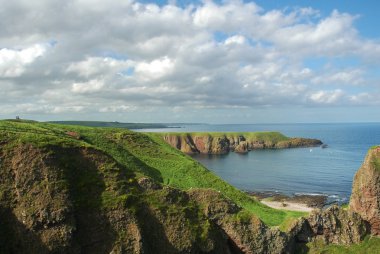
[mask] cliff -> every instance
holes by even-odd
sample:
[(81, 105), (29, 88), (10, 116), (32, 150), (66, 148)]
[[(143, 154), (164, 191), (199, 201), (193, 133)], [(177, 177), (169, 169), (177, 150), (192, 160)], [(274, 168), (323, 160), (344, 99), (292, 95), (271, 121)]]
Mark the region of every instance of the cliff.
[(0, 121), (0, 253), (222, 253), (295, 253), (297, 246), (321, 240), (328, 244), (349, 244), (359, 242), (366, 234), (366, 223), (355, 213), (334, 207), (324, 212), (316, 212), (310, 215), (273, 209), (263, 205), (225, 182), (184, 154), (166, 144), (161, 137), (116, 129), (101, 129), (48, 124)]
[(138, 177), (103, 152), (90, 147), (74, 147), (64, 148), (55, 146), (41, 148), (31, 145), (19, 145), (8, 148), (6, 143), (1, 150), (0, 184), (1, 188), (0, 217), (0, 253), (219, 253), (281, 253), (287, 249), (287, 237), (277, 229), (270, 229), (257, 217), (243, 209), (213, 189), (194, 189), (187, 192), (159, 184), (147, 177)]
[(289, 138), (277, 132), (254, 132), (250, 133), (164, 133), (155, 134), (161, 136), (167, 143), (185, 153), (192, 154), (196, 153), (211, 154), (225, 154), (231, 151), (241, 153), (245, 153), (251, 150), (260, 149), (268, 149), (289, 148), (318, 146), (323, 145), (321, 141), (316, 139), (296, 138)]
[(255, 200), (226, 183), (193, 160), (167, 145), (146, 135), (118, 129), (100, 129), (35, 123), (0, 121), (0, 253), (243, 253), (279, 253), (287, 250), (287, 237), (277, 229), (272, 229), (269, 225), (279, 224), (289, 216), (287, 212), (275, 210), (262, 205)]
[(353, 183), (352, 193), (349, 206), (351, 210), (356, 212), (362, 216), (366, 221), (368, 221), (371, 227), (371, 233), (376, 235), (380, 235), (380, 147), (374, 147), (368, 151), (367, 155), (364, 162), (360, 168), (355, 175)]

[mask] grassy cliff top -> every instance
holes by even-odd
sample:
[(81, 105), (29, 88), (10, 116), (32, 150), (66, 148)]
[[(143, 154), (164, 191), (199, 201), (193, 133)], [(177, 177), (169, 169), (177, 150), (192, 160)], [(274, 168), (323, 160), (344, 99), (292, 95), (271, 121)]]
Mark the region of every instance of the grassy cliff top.
[[(0, 121), (0, 144), (3, 144), (3, 150), (22, 144), (28, 144), (38, 147), (47, 147), (56, 146), (68, 148), (73, 147), (91, 147), (109, 155), (129, 171), (134, 173), (136, 177), (147, 176), (162, 184), (185, 190), (196, 188), (210, 188), (218, 191), (249, 212), (256, 215), (268, 225), (273, 226), (288, 222), (294, 218), (305, 215), (305, 213), (278, 210), (267, 207), (241, 191), (232, 186), (217, 176), (190, 157), (171, 147), (162, 140), (161, 136), (153, 133), (147, 134), (133, 132), (125, 129), (111, 128), (97, 128), (25, 121)], [(286, 137), (276, 132), (249, 133), (254, 137), (263, 137), (274, 139)], [(248, 135), (243, 133), (226, 133), (222, 135)]]

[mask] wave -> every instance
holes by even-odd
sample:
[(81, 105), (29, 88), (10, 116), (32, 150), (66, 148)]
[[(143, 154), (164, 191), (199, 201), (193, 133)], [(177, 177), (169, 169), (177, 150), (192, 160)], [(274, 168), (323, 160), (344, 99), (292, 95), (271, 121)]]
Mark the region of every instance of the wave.
[(321, 193), (312, 193), (302, 192), (298, 192), (293, 194), (296, 196), (326, 196), (328, 197), (329, 195)]

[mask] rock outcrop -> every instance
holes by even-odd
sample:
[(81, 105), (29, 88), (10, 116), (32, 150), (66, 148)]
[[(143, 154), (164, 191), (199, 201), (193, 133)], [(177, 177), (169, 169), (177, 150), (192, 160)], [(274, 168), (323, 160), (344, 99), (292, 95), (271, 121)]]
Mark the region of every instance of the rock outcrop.
[[(189, 200), (186, 193), (175, 189), (164, 188), (146, 178), (137, 180), (130, 172), (104, 153), (92, 148), (68, 148), (54, 147), (42, 149), (28, 145), (21, 145), (12, 149), (0, 149), (0, 253), (134, 253), (157, 253), (157, 248), (168, 253), (230, 253), (224, 235), (207, 226), (208, 220), (198, 210), (195, 204)], [(203, 238), (198, 237), (203, 233)]]
[(260, 133), (260, 135), (250, 135), (250, 133), (245, 134), (222, 133), (212, 134), (182, 133), (177, 133), (163, 134), (162, 137), (165, 141), (173, 147), (178, 149), (185, 153), (190, 154), (200, 153), (203, 154), (225, 154), (231, 151), (239, 153), (245, 153), (252, 150), (259, 149), (275, 149), (288, 148), (321, 146), (322, 142), (316, 139), (298, 138), (288, 138), (279, 133), (267, 132), (269, 133)]
[(295, 241), (295, 243), (303, 243), (321, 241), (325, 244), (339, 244), (347, 245), (361, 242), (369, 232), (369, 228), (368, 223), (361, 218), (359, 214), (345, 210), (337, 206), (333, 206), (323, 211), (317, 210), (313, 212), (306, 218), (302, 218), (297, 221), (289, 233), (289, 237)]
[(352, 193), (349, 206), (349, 209), (361, 215), (363, 219), (369, 222), (371, 229), (371, 233), (375, 235), (380, 235), (380, 147), (375, 147), (370, 149), (366, 157), (364, 162), (360, 168), (355, 175), (353, 183)]
[(288, 240), (287, 235), (276, 228), (270, 228), (255, 216), (243, 210), (214, 190), (204, 189), (196, 189), (188, 192), (190, 198), (199, 204), (202, 208), (204, 213), (220, 232), (223, 232), (228, 242), (231, 249), (236, 253), (245, 253), (249, 254), (260, 253), (288, 253)]

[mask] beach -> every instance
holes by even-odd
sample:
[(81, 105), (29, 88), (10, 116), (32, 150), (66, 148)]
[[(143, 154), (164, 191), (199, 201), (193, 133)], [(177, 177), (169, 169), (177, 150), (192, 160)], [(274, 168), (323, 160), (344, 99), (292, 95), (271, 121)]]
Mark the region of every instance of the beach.
[(262, 203), (268, 206), (276, 209), (280, 209), (292, 211), (310, 212), (316, 209), (321, 209), (329, 205), (327, 202), (327, 196), (323, 195), (305, 195), (307, 194), (289, 196), (282, 194), (274, 192), (249, 192), (250, 195), (254, 197)]

